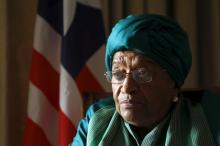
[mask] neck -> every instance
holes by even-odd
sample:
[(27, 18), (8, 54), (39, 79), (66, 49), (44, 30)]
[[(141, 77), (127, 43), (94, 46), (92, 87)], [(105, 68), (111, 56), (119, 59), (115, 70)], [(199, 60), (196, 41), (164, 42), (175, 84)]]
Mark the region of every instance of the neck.
[(137, 128), (136, 131), (138, 135), (141, 139), (142, 141), (147, 134), (148, 133), (150, 132), (150, 129), (142, 128)]
[(144, 139), (144, 138), (153, 128), (140, 127), (132, 126), (132, 128), (136, 134), (137, 134), (141, 141)]

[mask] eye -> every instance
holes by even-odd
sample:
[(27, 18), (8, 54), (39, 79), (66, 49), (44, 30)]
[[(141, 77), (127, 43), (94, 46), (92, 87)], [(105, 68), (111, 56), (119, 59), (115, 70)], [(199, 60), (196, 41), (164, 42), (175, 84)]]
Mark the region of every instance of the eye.
[(148, 71), (144, 68), (139, 68), (141, 69), (136, 70), (136, 74), (140, 77), (143, 77), (148, 75)]
[(112, 71), (112, 79), (115, 80), (119, 80), (117, 81), (124, 80), (125, 76), (126, 76), (124, 72), (122, 71), (118, 71), (120, 70), (116, 71)]
[(150, 72), (145, 68), (141, 68), (136, 70), (135, 70), (134, 74), (134, 78), (139, 82), (144, 82), (142, 83), (149, 82), (152, 80), (152, 76)]

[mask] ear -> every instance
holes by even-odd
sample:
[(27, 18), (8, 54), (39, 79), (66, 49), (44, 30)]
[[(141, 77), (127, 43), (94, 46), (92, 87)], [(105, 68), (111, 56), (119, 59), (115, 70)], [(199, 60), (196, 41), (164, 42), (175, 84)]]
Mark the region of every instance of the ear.
[(169, 84), (167, 84), (169, 88), (173, 89), (176, 88), (176, 83), (166, 71), (166, 78), (167, 76), (166, 82)]
[(178, 96), (180, 91), (178, 87), (177, 89), (174, 83), (173, 92), (172, 90), (173, 96), (172, 94), (173, 99), (172, 100), (173, 102), (177, 102), (179, 100), (179, 96)]
[(172, 89), (173, 88), (176, 88), (176, 84), (174, 80), (172, 80), (170, 85)]

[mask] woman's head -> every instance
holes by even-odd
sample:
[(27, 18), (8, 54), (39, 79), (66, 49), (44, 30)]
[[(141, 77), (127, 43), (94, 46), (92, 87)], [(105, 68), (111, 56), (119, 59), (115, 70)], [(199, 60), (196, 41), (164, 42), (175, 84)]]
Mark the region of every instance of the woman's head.
[(114, 53), (121, 50), (128, 50), (132, 48), (134, 50), (141, 53), (145, 56), (151, 59), (162, 67), (165, 68), (171, 77), (176, 83), (177, 87), (181, 87), (185, 79), (189, 72), (191, 65), (192, 60), (191, 56), (191, 52), (189, 44), (187, 35), (181, 27), (174, 21), (166, 17), (154, 14), (142, 14), (144, 15), (133, 16), (133, 15), (121, 20), (114, 26), (110, 35), (107, 41), (106, 50), (106, 56), (105, 61), (107, 70), (112, 70), (112, 61)]
[(139, 127), (147, 127), (149, 128), (163, 119), (170, 109), (172, 104), (176, 99), (178, 90), (176, 87), (180, 88), (189, 72), (191, 65), (191, 53), (187, 35), (179, 25), (174, 21), (162, 16), (153, 14), (143, 14), (145, 15), (133, 16), (129, 16), (126, 18), (119, 21), (114, 27), (108, 39), (106, 47), (106, 59), (105, 57), (106, 67), (110, 74), (110, 79), (112, 83), (113, 96), (114, 98), (116, 109), (126, 122)]

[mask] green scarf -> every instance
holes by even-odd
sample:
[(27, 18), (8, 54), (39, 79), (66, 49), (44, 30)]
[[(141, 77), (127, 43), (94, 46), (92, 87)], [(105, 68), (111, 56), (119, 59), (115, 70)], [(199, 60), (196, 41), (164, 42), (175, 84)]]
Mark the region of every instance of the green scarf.
[(110, 146), (108, 145), (117, 146), (134, 146), (138, 145), (145, 146), (215, 146), (214, 141), (212, 135), (210, 131), (204, 114), (200, 104), (192, 105), (191, 102), (186, 99), (181, 98), (180, 100), (171, 113), (160, 123), (146, 135), (142, 141), (139, 140), (135, 133), (131, 130), (130, 125), (124, 122), (120, 115), (116, 112), (114, 107), (107, 107), (99, 110), (95, 114), (91, 119), (89, 125), (87, 139), (87, 146)]

